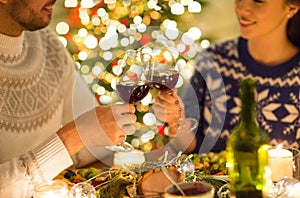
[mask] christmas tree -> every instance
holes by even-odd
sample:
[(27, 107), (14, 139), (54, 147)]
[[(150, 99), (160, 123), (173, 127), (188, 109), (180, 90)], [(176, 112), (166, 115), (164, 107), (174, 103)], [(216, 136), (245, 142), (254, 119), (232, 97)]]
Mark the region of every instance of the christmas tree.
[[(193, 71), (193, 61), (197, 53), (203, 49), (209, 46), (209, 41), (202, 37), (201, 29), (194, 27), (189, 27), (187, 22), (183, 19), (187, 16), (199, 14), (205, 3), (200, 0), (183, 0), (179, 1), (171, 0), (106, 0), (102, 1), (96, 0), (81, 0), (78, 4), (77, 0), (65, 0), (64, 5), (69, 10), (69, 14), (65, 21), (61, 22), (56, 25), (56, 30), (60, 38), (72, 55), (79, 71), (85, 79), (101, 104), (105, 105), (122, 101), (116, 91), (116, 78), (118, 74), (115, 69), (120, 63), (126, 50), (139, 48), (158, 39), (166, 41), (170, 47), (178, 52), (178, 56), (176, 56), (176, 68), (180, 73), (180, 83), (177, 83), (176, 88), (180, 90), (184, 89), (185, 82), (187, 82)], [(153, 89), (149, 93), (151, 96), (149, 100), (136, 104), (136, 111), (137, 119), (136, 126), (137, 132), (126, 140), (136, 147), (145, 151), (149, 151), (162, 146), (168, 142), (167, 130), (162, 123), (150, 121), (145, 116), (149, 116), (149, 111), (157, 90)]]

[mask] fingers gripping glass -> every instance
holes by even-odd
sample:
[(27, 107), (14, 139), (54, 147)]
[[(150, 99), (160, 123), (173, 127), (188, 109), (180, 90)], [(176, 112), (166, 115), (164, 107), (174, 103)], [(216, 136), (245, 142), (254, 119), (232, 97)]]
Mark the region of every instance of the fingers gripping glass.
[[(150, 43), (136, 50), (131, 49), (127, 50), (117, 69), (118, 76), (116, 85), (117, 93), (124, 102), (130, 104), (135, 104), (141, 101), (148, 93), (152, 88), (162, 91), (171, 91), (177, 84), (179, 77), (179, 72), (176, 66), (176, 61), (174, 57), (174, 53), (177, 53), (162, 45), (158, 45), (153, 43)], [(179, 130), (184, 129), (194, 130), (198, 124), (197, 120), (192, 118), (179, 119)], [(124, 141), (121, 145), (109, 147), (110, 149), (115, 151), (120, 150), (124, 151), (133, 149), (132, 146), (128, 143)]]
[[(144, 69), (144, 73), (146, 81), (150, 88), (154, 88), (160, 91), (166, 91), (172, 94), (172, 90), (176, 85), (179, 79), (179, 71), (176, 65), (176, 61), (175, 56), (178, 55), (178, 52), (162, 44), (157, 44), (151, 43), (145, 46), (140, 50), (144, 53), (150, 54), (151, 59)], [(178, 123), (179, 126), (178, 131), (189, 131), (187, 130), (193, 131), (198, 125), (198, 121), (193, 118), (181, 118)], [(177, 104), (180, 102), (176, 99), (175, 104)], [(178, 110), (181, 115), (181, 106)]]
[[(135, 104), (141, 101), (148, 93), (150, 89), (150, 85), (146, 83), (144, 75), (144, 68), (149, 66), (151, 58), (149, 54), (143, 54), (138, 50), (127, 50), (116, 71), (119, 75), (117, 78), (116, 88), (119, 96), (126, 103), (131, 104)], [(115, 151), (129, 151), (134, 149), (132, 145), (126, 142), (126, 136), (124, 141), (118, 145), (111, 146), (107, 146), (108, 149)]]

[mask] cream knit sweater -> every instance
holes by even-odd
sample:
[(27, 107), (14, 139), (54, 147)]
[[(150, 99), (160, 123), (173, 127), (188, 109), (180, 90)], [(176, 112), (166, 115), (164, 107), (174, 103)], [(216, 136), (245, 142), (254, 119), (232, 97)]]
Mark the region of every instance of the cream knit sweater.
[(72, 165), (73, 162), (63, 144), (55, 132), (62, 126), (84, 111), (91, 109), (95, 104), (93, 103), (94, 99), (88, 88), (76, 72), (74, 64), (70, 56), (55, 35), (48, 28), (33, 32), (24, 32), (20, 37), (9, 37), (0, 33), (0, 197), (11, 197), (15, 198), (24, 197), (30, 197), (32, 194), (32, 186), (38, 181), (51, 179), (63, 170)]

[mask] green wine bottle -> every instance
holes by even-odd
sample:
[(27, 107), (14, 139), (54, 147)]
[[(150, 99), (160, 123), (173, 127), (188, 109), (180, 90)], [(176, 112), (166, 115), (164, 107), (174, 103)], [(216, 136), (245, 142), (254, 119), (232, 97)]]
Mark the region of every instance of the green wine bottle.
[(243, 198), (259, 198), (263, 197), (263, 193), (266, 182), (265, 171), (267, 171), (268, 165), (268, 147), (269, 139), (267, 134), (263, 130), (258, 127), (256, 120), (256, 110), (255, 91), (256, 85), (253, 79), (248, 78), (241, 81), (240, 93), (242, 106), (239, 125), (235, 128), (229, 138), (227, 145), (227, 158), (229, 170), (230, 182), (230, 190), (232, 197)]

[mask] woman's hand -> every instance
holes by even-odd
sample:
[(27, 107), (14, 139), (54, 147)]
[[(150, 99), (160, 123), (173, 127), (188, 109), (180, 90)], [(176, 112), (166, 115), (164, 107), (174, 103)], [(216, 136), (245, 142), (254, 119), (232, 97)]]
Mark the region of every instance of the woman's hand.
[(192, 120), (186, 119), (185, 120), (184, 105), (181, 99), (177, 94), (176, 90), (170, 90), (166, 91), (161, 91), (155, 99), (155, 102), (152, 107), (157, 118), (168, 123), (169, 126), (168, 133), (169, 136), (174, 138), (171, 145), (173, 145), (172, 148), (176, 148), (178, 152), (179, 151), (183, 151), (189, 153), (193, 151), (196, 145), (196, 140), (194, 134), (190, 128), (195, 124)]
[(170, 136), (174, 136), (177, 132), (179, 125), (180, 121), (184, 116), (184, 107), (183, 103), (181, 99), (177, 94), (176, 90), (167, 90), (165, 91), (161, 91), (155, 99), (155, 102), (152, 107), (157, 118), (162, 121), (167, 122), (169, 126), (169, 134)]

